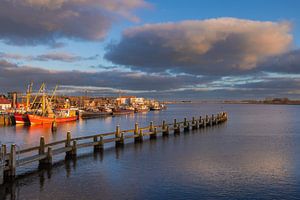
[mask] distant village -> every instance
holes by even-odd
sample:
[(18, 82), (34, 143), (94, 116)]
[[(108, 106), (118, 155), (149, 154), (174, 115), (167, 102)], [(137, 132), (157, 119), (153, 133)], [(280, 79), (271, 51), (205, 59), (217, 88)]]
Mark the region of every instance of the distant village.
[(273, 98), (269, 97), (262, 100), (227, 100), (222, 102), (225, 103), (231, 103), (250, 104), (275, 104), (292, 105), (300, 105), (300, 100), (292, 100), (288, 98)]
[(110, 116), (123, 115), (142, 112), (155, 111), (166, 109), (166, 105), (165, 104), (154, 99), (147, 99), (142, 97), (130, 96), (108, 97), (71, 96), (59, 95), (51, 94), (49, 95), (43, 92), (43, 85), (38, 93), (33, 94), (31, 90), (27, 90), (26, 94), (15, 92), (10, 92), (6, 95), (0, 95), (0, 125), (7, 124), (5, 125), (18, 124), (32, 125), (35, 124), (46, 124), (74, 121), (80, 118), (84, 119)]

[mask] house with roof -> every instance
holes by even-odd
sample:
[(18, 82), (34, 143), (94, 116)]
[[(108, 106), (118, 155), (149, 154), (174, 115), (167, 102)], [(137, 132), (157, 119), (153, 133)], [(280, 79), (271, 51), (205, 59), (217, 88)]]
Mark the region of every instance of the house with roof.
[(11, 108), (11, 101), (3, 97), (0, 97), (0, 110), (6, 110)]

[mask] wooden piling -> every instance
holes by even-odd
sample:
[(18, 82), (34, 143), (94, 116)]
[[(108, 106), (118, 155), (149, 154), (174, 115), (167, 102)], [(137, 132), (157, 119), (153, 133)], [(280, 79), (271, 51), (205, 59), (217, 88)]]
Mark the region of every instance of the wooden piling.
[(189, 130), (189, 122), (187, 122), (187, 118), (184, 118), (184, 132), (190, 131)]
[(143, 141), (143, 131), (141, 128), (137, 137), (135, 137), (135, 142), (138, 142), (136, 143), (141, 142)]
[(71, 153), (70, 153), (73, 158), (76, 157), (77, 153), (77, 141), (75, 140), (73, 140), (72, 148)]
[(0, 147), (0, 185), (4, 183), (4, 174), (5, 162), (6, 162), (5, 155), (7, 154), (4, 154), (3, 145)]
[(195, 129), (199, 129), (199, 120), (195, 120)]
[(118, 125), (116, 126), (115, 139), (116, 137), (115, 143), (116, 147), (119, 147), (123, 145), (124, 143), (124, 138), (122, 133), (121, 135), (120, 125)]
[(57, 130), (57, 123), (55, 117), (53, 123), (52, 121), (51, 130), (52, 132), (56, 132)]
[[(71, 134), (69, 130), (67, 133), (65, 145), (65, 147), (70, 147), (71, 145)], [(66, 150), (66, 158), (71, 157), (72, 156), (71, 151), (72, 150), (68, 150), (67, 152)]]
[(103, 149), (103, 138), (104, 137), (100, 136), (100, 141), (98, 141), (98, 137), (96, 136), (94, 136), (93, 141), (96, 143), (98, 143), (94, 145), (94, 150), (95, 152), (100, 150)]
[(180, 134), (180, 124), (178, 124), (176, 119), (174, 119), (174, 134)]
[(14, 178), (16, 174), (16, 146), (17, 145), (13, 144), (12, 143), (10, 152), (9, 157), (9, 176), (10, 178)]
[(153, 120), (152, 122), (151, 120), (149, 127), (149, 132), (153, 132), (154, 130)]
[(169, 126), (167, 125), (165, 125), (165, 129), (163, 129), (162, 134), (164, 136), (168, 136), (169, 134)]
[(206, 126), (209, 126), (210, 124), (210, 120), (208, 115), (207, 114), (205, 118), (206, 124)]
[(173, 123), (174, 131), (177, 127), (177, 120), (175, 118)]
[(150, 134), (150, 139), (156, 139), (157, 135), (157, 127), (154, 127), (153, 132), (154, 133)]
[(45, 152), (45, 141), (43, 136), (41, 136), (40, 139), (39, 151), (39, 155), (43, 155)]
[(134, 134), (134, 135), (138, 135), (139, 131), (138, 133), (139, 130), (138, 123), (135, 123)]
[(219, 122), (219, 113), (217, 113), (215, 120), (215, 124), (216, 126)]
[(53, 155), (52, 151), (52, 147), (48, 147), (47, 153), (47, 157), (45, 161), (45, 164), (50, 165), (52, 165), (52, 159)]
[(2, 144), (1, 150), (4, 157), (4, 160), (6, 160), (7, 149), (6, 144)]
[(162, 129), (163, 131), (166, 127), (166, 122), (167, 121), (163, 120), (162, 125)]

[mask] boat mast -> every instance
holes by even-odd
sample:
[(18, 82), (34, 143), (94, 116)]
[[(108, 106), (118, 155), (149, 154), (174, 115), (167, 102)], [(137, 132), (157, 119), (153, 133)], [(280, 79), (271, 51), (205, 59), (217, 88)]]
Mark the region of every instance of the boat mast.
[(40, 94), (43, 89), (44, 91), (45, 86), (45, 82), (44, 84), (43, 82), (39, 90), (34, 99), (32, 103), (31, 108), (32, 110), (34, 108), (34, 104), (35, 104), (39, 94)]
[(42, 115), (44, 116), (46, 113), (46, 98), (45, 87), (43, 88), (42, 99)]
[(28, 112), (30, 109), (30, 101), (32, 90), (33, 82), (32, 80), (28, 86), (26, 94), (26, 111)]

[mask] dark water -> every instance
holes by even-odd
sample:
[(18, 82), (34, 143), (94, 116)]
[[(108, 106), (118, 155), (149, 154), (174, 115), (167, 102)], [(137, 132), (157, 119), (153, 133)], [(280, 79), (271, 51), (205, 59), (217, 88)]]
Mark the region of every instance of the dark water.
[[(123, 129), (132, 128), (135, 121), (146, 126), (151, 119), (156, 123), (160, 123), (164, 118), (170, 122), (175, 118), (179, 119), (224, 111), (229, 112), (229, 121), (221, 126), (182, 134), (176, 137), (171, 134), (168, 138), (159, 138), (154, 141), (146, 140), (141, 144), (135, 144), (129, 141), (123, 149), (118, 149), (107, 147), (103, 153), (93, 153), (91, 149), (86, 149), (75, 161), (59, 162), (51, 169), (40, 171), (33, 171), (30, 175), (19, 178), (14, 184), (0, 187), (0, 199), (300, 199), (300, 106), (270, 105), (227, 105), (205, 104), (182, 104), (180, 105), (170, 105), (168, 111), (128, 116), (82, 121), (61, 126), (56, 134), (51, 133), (49, 127), (8, 127), (0, 129), (1, 142), (14, 142), (23, 147), (38, 143), (39, 138), (42, 134), (47, 142), (65, 138), (66, 131), (71, 130), (73, 136), (93, 134), (101, 132), (110, 132), (115, 129), (116, 124), (120, 124)], [(29, 167), (22, 170), (32, 170)]]

